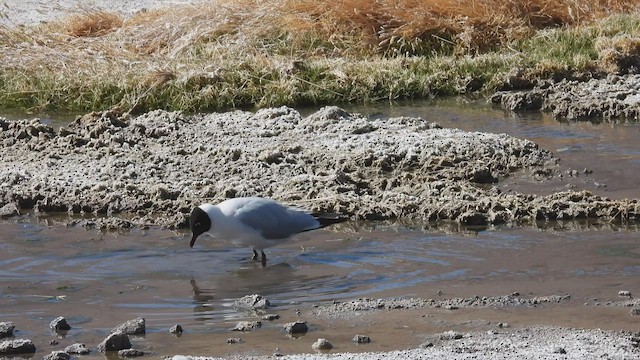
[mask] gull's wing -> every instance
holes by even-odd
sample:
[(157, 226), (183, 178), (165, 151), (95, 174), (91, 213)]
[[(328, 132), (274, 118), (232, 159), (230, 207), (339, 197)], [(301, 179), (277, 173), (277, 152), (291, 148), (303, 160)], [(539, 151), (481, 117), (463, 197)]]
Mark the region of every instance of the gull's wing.
[(233, 217), (243, 224), (257, 231), (266, 239), (284, 239), (300, 232), (314, 229), (320, 227), (320, 224), (315, 217), (303, 211), (288, 208), (270, 199), (258, 198), (247, 198), (237, 204)]

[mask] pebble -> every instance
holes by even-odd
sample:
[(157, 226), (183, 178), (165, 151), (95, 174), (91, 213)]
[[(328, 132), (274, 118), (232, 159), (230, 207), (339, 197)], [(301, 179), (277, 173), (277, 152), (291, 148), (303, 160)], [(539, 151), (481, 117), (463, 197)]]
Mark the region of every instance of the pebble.
[(618, 291), (618, 296), (623, 297), (631, 297), (631, 295), (630, 291), (625, 290), (622, 290)]
[(633, 316), (640, 316), (640, 308), (634, 308), (630, 310), (630, 314)]
[(42, 360), (69, 360), (71, 356), (67, 353), (63, 351), (54, 351), (49, 354), (44, 356)]
[(9, 337), (13, 336), (13, 331), (15, 328), (15, 326), (13, 322), (0, 322), (0, 339), (2, 338)]
[(562, 347), (555, 347), (552, 352), (554, 353), (561, 354), (566, 354), (566, 350)]
[(284, 325), (284, 332), (288, 334), (303, 334), (308, 332), (308, 327), (305, 321), (297, 321), (295, 322), (288, 323)]
[(129, 335), (142, 335), (146, 333), (146, 323), (144, 318), (140, 317), (127, 321), (117, 326), (111, 330), (111, 333), (115, 333), (118, 332)]
[(261, 327), (262, 323), (259, 321), (241, 321), (237, 323), (235, 327), (230, 330), (232, 331), (250, 331)]
[(175, 334), (181, 334), (183, 332), (183, 328), (178, 324), (174, 324), (169, 330), (170, 333)]
[(464, 336), (463, 335), (455, 331), (452, 330), (441, 333), (439, 336), (440, 340), (451, 340), (460, 339)]
[(73, 354), (85, 355), (90, 353), (90, 351), (86, 346), (84, 343), (74, 343), (74, 344), (67, 346), (64, 350), (66, 353)]
[(25, 354), (31, 353), (35, 353), (36, 348), (32, 341), (28, 339), (16, 339), (12, 340), (6, 340), (0, 343), (0, 355)]
[(371, 341), (372, 340), (368, 337), (369, 336), (356, 334), (352, 340), (352, 341), (357, 343), (359, 344), (370, 343)]
[(58, 331), (66, 331), (71, 329), (70, 325), (69, 325), (64, 317), (60, 316), (50, 322), (49, 326), (51, 330)]
[(497, 327), (500, 328), (509, 328), (510, 326), (510, 324), (506, 322), (501, 322), (497, 324)]
[(317, 341), (312, 344), (312, 349), (317, 350), (328, 350), (333, 348), (333, 346), (330, 342), (323, 338), (319, 338)]
[(242, 342), (242, 339), (238, 337), (236, 338), (229, 338), (226, 340), (227, 344), (234, 344)]
[(118, 356), (123, 357), (137, 357), (144, 356), (146, 352), (136, 349), (128, 348), (130, 349), (123, 349), (118, 351)]
[(261, 317), (263, 321), (264, 320), (271, 321), (279, 319), (281, 317), (277, 314), (266, 314)]
[(235, 306), (242, 309), (253, 310), (259, 309), (263, 310), (272, 306), (269, 300), (258, 294), (254, 294), (252, 295), (247, 295), (235, 301)]
[(131, 348), (131, 344), (128, 335), (120, 332), (112, 333), (106, 338), (98, 345), (98, 351), (102, 352), (113, 351), (117, 351)]

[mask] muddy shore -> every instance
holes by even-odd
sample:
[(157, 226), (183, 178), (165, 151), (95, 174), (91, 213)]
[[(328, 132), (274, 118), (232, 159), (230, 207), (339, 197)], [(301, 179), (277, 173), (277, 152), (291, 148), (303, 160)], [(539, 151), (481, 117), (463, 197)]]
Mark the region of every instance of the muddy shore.
[(264, 196), (311, 210), (343, 213), (353, 218), (374, 220), (408, 218), (424, 221), (451, 221), (465, 225), (518, 224), (549, 220), (598, 219), (603, 221), (626, 222), (636, 220), (640, 211), (638, 199), (611, 199), (587, 192), (565, 191), (544, 196), (503, 192), (492, 186), (515, 173), (541, 182), (556, 177), (570, 176), (575, 170), (562, 168), (554, 155), (530, 141), (505, 135), (446, 129), (429, 119), (404, 117), (372, 120), (358, 114), (350, 114), (337, 107), (325, 107), (305, 118), (292, 108), (282, 107), (249, 112), (239, 111), (224, 113), (186, 115), (176, 112), (155, 111), (134, 117), (114, 111), (96, 112), (80, 117), (69, 125), (56, 130), (36, 119), (16, 121), (0, 119), (0, 145), (5, 155), (0, 160), (0, 206), (5, 217), (33, 209), (37, 213), (64, 212), (87, 215), (83, 220), (68, 220), (67, 224), (103, 228), (125, 228), (145, 226), (184, 227), (191, 208), (204, 201), (213, 202), (240, 196)]

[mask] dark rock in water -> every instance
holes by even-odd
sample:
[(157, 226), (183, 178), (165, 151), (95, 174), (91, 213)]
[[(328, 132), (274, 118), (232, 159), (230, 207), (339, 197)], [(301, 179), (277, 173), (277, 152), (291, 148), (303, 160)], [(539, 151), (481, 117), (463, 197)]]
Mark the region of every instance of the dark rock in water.
[(242, 342), (242, 339), (240, 338), (229, 338), (225, 341), (229, 344), (233, 344)]
[(120, 332), (129, 335), (142, 335), (146, 333), (145, 324), (145, 319), (139, 316), (138, 318), (130, 320), (115, 327), (111, 332), (113, 333)]
[(50, 345), (54, 346), (59, 345), (59, 341), (55, 339), (54, 339), (50, 341), (49, 344)]
[(235, 301), (235, 307), (239, 308), (251, 310), (260, 309), (268, 309), (271, 305), (269, 300), (257, 294), (248, 295), (241, 298)]
[(20, 215), (19, 209), (15, 203), (8, 203), (0, 208), (0, 218), (4, 218), (9, 217), (16, 216)]
[(50, 322), (49, 326), (52, 330), (57, 331), (66, 331), (71, 329), (70, 325), (69, 325), (64, 317), (61, 316), (57, 318)]
[(15, 325), (11, 322), (0, 322), (0, 338), (3, 338), (13, 336), (13, 330), (15, 329)]
[(277, 314), (266, 314), (261, 317), (264, 320), (271, 321), (279, 319), (281, 317)]
[(121, 357), (135, 357), (144, 356), (145, 354), (145, 352), (140, 350), (134, 349), (124, 349), (118, 351), (118, 355)]
[(323, 338), (319, 338), (317, 341), (312, 344), (312, 349), (317, 350), (328, 350), (333, 348), (333, 346), (330, 342)]
[(249, 331), (253, 330), (262, 326), (262, 323), (259, 321), (241, 321), (240, 323), (239, 321), (235, 327), (230, 330), (234, 331)]
[(288, 323), (284, 325), (284, 329), (285, 333), (290, 334), (302, 334), (307, 333), (308, 329), (308, 327), (305, 322), (299, 321), (295, 321), (297, 322)]
[(352, 340), (353, 341), (359, 344), (370, 343), (371, 341), (371, 340), (368, 336), (364, 335), (360, 335), (356, 334)]
[(36, 348), (32, 341), (27, 339), (17, 339), (11, 340), (4, 341), (0, 343), (0, 355), (23, 354), (35, 353)]
[(178, 324), (174, 324), (169, 330), (170, 333), (175, 334), (181, 334), (183, 332), (183, 328)]
[(44, 356), (42, 360), (69, 360), (71, 356), (67, 353), (63, 351), (54, 351), (49, 354)]
[(113, 351), (117, 351), (131, 348), (131, 344), (128, 335), (121, 332), (112, 333), (99, 344), (97, 348), (101, 352)]
[(65, 348), (64, 351), (69, 354), (74, 354), (85, 355), (90, 353), (90, 351), (86, 346), (85, 344), (81, 343), (77, 343), (70, 345)]

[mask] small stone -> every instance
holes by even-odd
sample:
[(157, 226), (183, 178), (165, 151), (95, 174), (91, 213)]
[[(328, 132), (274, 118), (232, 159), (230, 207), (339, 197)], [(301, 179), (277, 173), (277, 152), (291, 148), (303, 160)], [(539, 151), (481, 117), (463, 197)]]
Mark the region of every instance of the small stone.
[(284, 325), (284, 332), (288, 334), (302, 334), (307, 333), (308, 329), (308, 327), (305, 322), (301, 321), (298, 321), (294, 322), (288, 323)]
[(556, 347), (553, 349), (553, 353), (562, 354), (566, 354), (566, 350), (562, 347)]
[(19, 209), (15, 203), (10, 203), (6, 204), (0, 208), (0, 218), (6, 218), (20, 215)]
[(67, 353), (70, 354), (74, 354), (85, 355), (90, 353), (90, 351), (86, 346), (84, 343), (75, 343), (73, 344), (68, 346), (63, 350)]
[(445, 309), (448, 310), (455, 310), (459, 309), (458, 306), (452, 305), (449, 305), (445, 306)]
[(352, 341), (357, 343), (359, 344), (370, 343), (371, 341), (372, 340), (368, 337), (369, 336), (356, 334), (352, 340)]
[(137, 349), (131, 349), (133, 348), (128, 349), (118, 350), (118, 356), (123, 357), (137, 357), (144, 356), (145, 354), (145, 352)]
[(510, 326), (510, 324), (506, 322), (501, 322), (497, 324), (497, 327), (500, 328), (509, 328)]
[(630, 310), (630, 314), (633, 316), (640, 316), (640, 308), (634, 308)]
[(55, 346), (59, 344), (59, 341), (55, 339), (54, 339), (50, 341), (49, 344), (50, 345)]
[(15, 326), (13, 322), (0, 322), (0, 339), (3, 338), (13, 336), (13, 331), (15, 328)]
[(317, 350), (328, 350), (333, 348), (332, 344), (327, 341), (327, 340), (323, 338), (319, 338), (317, 341), (312, 344), (312, 349)]
[(495, 335), (499, 333), (495, 330), (491, 329), (492, 330), (488, 330), (487, 333), (489, 335)]
[(174, 324), (169, 330), (170, 333), (175, 334), (181, 334), (183, 332), (183, 328), (178, 324)]
[(32, 341), (27, 339), (17, 339), (13, 340), (7, 340), (0, 343), (0, 355), (23, 354), (31, 353), (35, 353), (36, 348)]
[(455, 331), (451, 330), (452, 331), (447, 331), (440, 334), (440, 339), (443, 340), (451, 340), (460, 339), (463, 337), (462, 334), (459, 333)]
[(234, 344), (242, 342), (242, 339), (240, 338), (229, 338), (226, 340), (227, 344)]
[(271, 321), (279, 319), (281, 317), (277, 314), (266, 314), (261, 317), (263, 321), (264, 320)]
[(71, 356), (67, 353), (63, 351), (54, 351), (49, 354), (44, 356), (42, 360), (69, 360)]
[(49, 325), (50, 329), (54, 330), (55, 331), (66, 331), (71, 329), (70, 325), (69, 325), (64, 317), (61, 316), (51, 321)]
[(128, 335), (121, 332), (110, 333), (110, 335), (98, 345), (98, 350), (101, 352), (113, 351), (117, 351), (131, 348), (131, 344)]
[(622, 290), (618, 292), (618, 296), (623, 297), (631, 297), (631, 295), (630, 291), (624, 290)]
[(514, 292), (510, 294), (512, 295), (511, 296), (515, 297), (520, 296), (520, 293), (518, 292)]
[(263, 310), (269, 308), (271, 305), (269, 300), (257, 294), (248, 295), (241, 298), (235, 301), (235, 307), (250, 310), (262, 309)]
[(262, 323), (259, 321), (239, 321), (235, 327), (230, 330), (235, 331), (249, 331), (253, 330), (262, 326)]
[(432, 347), (434, 346), (433, 342), (428, 342), (421, 344), (420, 347), (425, 349), (428, 348)]
[(134, 319), (126, 321), (126, 322), (119, 325), (112, 329), (110, 333), (115, 333), (119, 332), (128, 335), (142, 335), (146, 333), (145, 318), (139, 317)]

